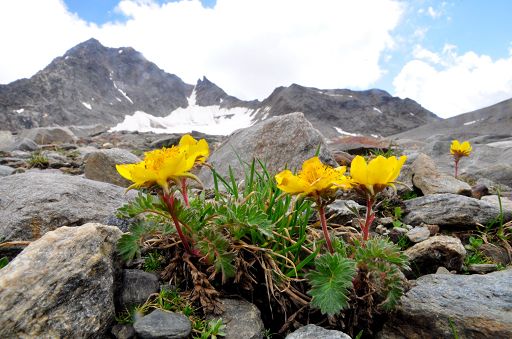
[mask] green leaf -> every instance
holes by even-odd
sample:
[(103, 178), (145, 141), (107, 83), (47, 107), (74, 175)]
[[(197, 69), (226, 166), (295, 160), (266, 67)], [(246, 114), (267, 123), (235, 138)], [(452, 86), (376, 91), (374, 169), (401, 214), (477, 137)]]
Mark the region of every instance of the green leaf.
[(139, 222), (132, 225), (129, 233), (124, 233), (118, 241), (117, 246), (118, 251), (121, 256), (124, 260), (129, 261), (133, 259), (136, 255), (140, 255), (140, 245), (142, 240), (144, 236), (148, 231), (144, 226), (143, 222)]
[(7, 257), (3, 257), (1, 258), (0, 259), (0, 269), (4, 267), (8, 264), (9, 261)]
[(352, 281), (355, 274), (355, 263), (350, 259), (344, 257), (338, 253), (333, 254), (326, 254), (318, 257), (315, 262), (315, 270), (307, 274), (307, 278), (312, 288), (308, 293), (313, 297), (311, 303), (312, 306), (320, 309), (323, 314), (334, 315), (338, 313), (343, 309), (348, 307), (349, 290), (352, 286)]

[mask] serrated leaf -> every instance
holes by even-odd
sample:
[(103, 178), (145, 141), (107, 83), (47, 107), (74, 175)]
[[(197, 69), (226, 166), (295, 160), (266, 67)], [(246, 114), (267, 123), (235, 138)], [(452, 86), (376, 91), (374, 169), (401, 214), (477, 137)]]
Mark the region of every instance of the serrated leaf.
[(307, 274), (307, 278), (312, 288), (308, 293), (313, 297), (311, 301), (311, 306), (318, 308), (323, 314), (334, 315), (338, 313), (343, 309), (348, 307), (349, 290), (352, 286), (352, 281), (355, 274), (355, 261), (344, 257), (338, 253), (333, 254), (325, 254), (316, 259), (315, 264), (315, 270)]

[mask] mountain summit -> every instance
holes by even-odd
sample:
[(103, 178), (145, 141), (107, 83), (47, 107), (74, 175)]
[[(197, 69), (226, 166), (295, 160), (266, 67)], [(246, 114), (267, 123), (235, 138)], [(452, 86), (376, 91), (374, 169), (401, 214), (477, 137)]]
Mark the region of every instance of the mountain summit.
[(242, 128), (269, 117), (295, 112), (301, 112), (328, 138), (346, 134), (373, 134), (385, 136), (405, 131), (441, 119), (411, 100), (396, 98), (381, 90), (355, 91), (344, 89), (325, 90), (297, 85), (276, 88), (265, 101), (244, 101), (231, 96), (204, 76), (194, 85), (186, 84), (176, 75), (167, 73), (148, 60), (140, 53), (130, 47), (106, 48), (97, 39), (90, 39), (72, 48), (29, 79), (22, 79), (6, 85), (0, 85), (0, 123), (3, 129), (16, 130), (41, 126), (102, 124), (112, 126), (117, 130), (133, 130), (182, 133), (194, 130), (212, 134), (228, 134), (238, 128)]

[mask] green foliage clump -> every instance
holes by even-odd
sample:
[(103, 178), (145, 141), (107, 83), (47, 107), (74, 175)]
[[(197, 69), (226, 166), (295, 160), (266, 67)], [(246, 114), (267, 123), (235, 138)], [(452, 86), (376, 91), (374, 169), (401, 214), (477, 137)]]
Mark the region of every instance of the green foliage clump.
[(32, 153), (28, 161), (28, 164), (30, 168), (39, 168), (41, 169), (48, 168), (49, 164), (49, 160), (47, 156), (42, 153), (38, 151)]

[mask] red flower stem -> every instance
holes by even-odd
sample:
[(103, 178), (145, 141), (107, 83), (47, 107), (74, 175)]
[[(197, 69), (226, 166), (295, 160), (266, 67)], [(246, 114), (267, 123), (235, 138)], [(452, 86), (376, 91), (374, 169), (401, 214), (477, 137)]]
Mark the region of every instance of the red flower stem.
[(375, 218), (375, 216), (372, 211), (372, 207), (374, 202), (372, 198), (368, 196), (367, 200), (366, 213), (366, 217), (364, 227), (362, 227), (363, 236), (363, 240), (365, 243), (368, 239), (369, 237), (369, 230), (372, 223)]
[(186, 180), (186, 178), (182, 178), (181, 180), (182, 192), (182, 197), (183, 195), (184, 202), (187, 207), (190, 207), (188, 196)]
[(166, 193), (164, 193), (163, 196), (164, 203), (165, 203), (173, 220), (174, 223), (179, 236), (187, 253), (192, 253), (187, 239), (183, 233), (181, 228), (180, 223), (176, 215), (174, 208), (174, 196)]
[(326, 242), (327, 247), (331, 254), (334, 254), (334, 252), (329, 234), (327, 229), (327, 225), (325, 215), (325, 211), (323, 206), (319, 202), (318, 204), (318, 210), (322, 227), (322, 228)]
[(458, 174), (458, 167), (459, 159), (456, 158), (455, 161), (455, 178), (457, 178)]

